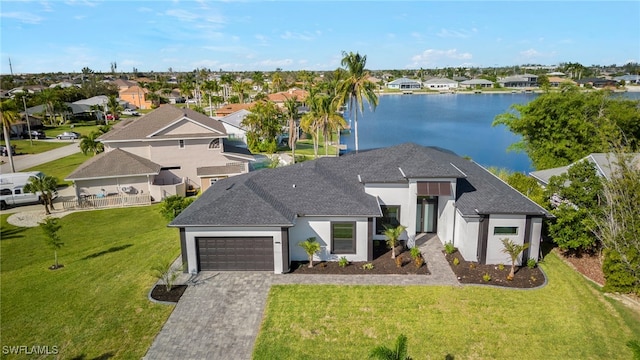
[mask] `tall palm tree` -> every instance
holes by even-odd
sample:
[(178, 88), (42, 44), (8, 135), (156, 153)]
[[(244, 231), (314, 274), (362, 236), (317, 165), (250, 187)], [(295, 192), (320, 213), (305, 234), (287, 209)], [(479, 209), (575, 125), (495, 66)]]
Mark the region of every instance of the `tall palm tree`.
[(248, 95), (249, 87), (250, 89), (249, 83), (246, 82), (241, 79), (232, 83), (232, 88), (234, 92), (238, 95), (240, 104), (244, 103), (244, 98), (247, 93)]
[(57, 188), (57, 180), (55, 177), (47, 175), (37, 177), (39, 176), (33, 176), (29, 178), (29, 182), (24, 186), (23, 191), (28, 193), (32, 193), (36, 194), (39, 193), (47, 215), (50, 215), (49, 205), (53, 210), (53, 193)]
[(107, 105), (108, 109), (108, 112), (113, 116), (111, 117), (115, 120), (118, 116), (119, 111), (122, 110), (122, 107), (118, 101), (118, 100), (115, 95), (111, 95), (108, 99)]
[(333, 133), (337, 132), (341, 129), (346, 127), (346, 123), (343, 117), (337, 113), (337, 103), (332, 98), (325, 94), (322, 94), (316, 99), (318, 115), (320, 116), (318, 127), (323, 136), (325, 152), (325, 156), (328, 156), (329, 142)]
[(2, 123), (3, 133), (4, 138), (10, 164), (12, 172), (15, 172), (15, 168), (13, 158), (13, 154), (11, 150), (10, 131), (11, 125), (18, 121), (19, 117), (17, 112), (17, 108), (13, 100), (7, 100), (0, 103), (0, 119)]
[(104, 151), (104, 145), (96, 139), (103, 134), (99, 131), (95, 131), (87, 135), (82, 135), (79, 146), (83, 154), (86, 155), (91, 152), (95, 155)]
[(281, 90), (283, 84), (283, 80), (281, 74), (276, 72), (272, 76), (272, 82), (274, 89), (275, 92), (277, 92)]
[(49, 123), (52, 125), (55, 117), (55, 105), (58, 101), (58, 95), (54, 89), (43, 89), (37, 96), (37, 98), (42, 105), (44, 105), (45, 111), (45, 119), (47, 114), (49, 115)]
[(284, 103), (284, 107), (286, 110), (288, 118), (288, 125), (289, 129), (288, 133), (289, 135), (288, 144), (292, 151), (293, 164), (295, 161), (295, 148), (297, 137), (296, 121), (298, 114), (298, 106), (297, 97), (293, 96), (292, 98), (287, 98)]
[(365, 70), (366, 60), (366, 55), (362, 56), (358, 53), (351, 52), (347, 53), (343, 51), (341, 65), (347, 68), (348, 76), (339, 85), (336, 99), (339, 106), (349, 103), (349, 110), (354, 114), (355, 140), (355, 149), (357, 154), (359, 148), (358, 129), (358, 110), (362, 113), (364, 109), (364, 102), (367, 101), (371, 109), (374, 111), (378, 104), (378, 98), (375, 92), (375, 86), (369, 79), (369, 72)]
[(184, 97), (188, 108), (189, 108), (189, 98), (193, 96), (193, 94), (194, 86), (192, 82), (188, 81), (182, 81), (179, 86), (181, 95)]
[(318, 158), (318, 146), (320, 131), (320, 123), (321, 119), (320, 111), (318, 108), (318, 101), (317, 99), (319, 95), (316, 88), (311, 88), (305, 100), (306, 105), (309, 107), (309, 112), (302, 116), (300, 123), (302, 130), (312, 136), (314, 151), (314, 158)]
[(207, 92), (209, 104), (209, 116), (212, 117), (213, 115), (212, 106), (212, 102), (217, 102), (217, 96), (214, 98), (213, 94), (214, 92), (218, 95), (221, 89), (220, 83), (216, 80), (215, 79), (213, 80), (209, 80), (205, 81), (203, 85), (203, 89)]

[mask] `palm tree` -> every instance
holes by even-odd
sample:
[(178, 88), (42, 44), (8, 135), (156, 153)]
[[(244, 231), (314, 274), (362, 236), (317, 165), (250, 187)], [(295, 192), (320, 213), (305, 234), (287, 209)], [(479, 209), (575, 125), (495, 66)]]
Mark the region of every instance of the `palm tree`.
[(11, 144), (10, 137), (10, 131), (11, 125), (18, 121), (19, 117), (17, 112), (17, 108), (15, 104), (12, 100), (7, 100), (0, 103), (0, 119), (2, 123), (3, 133), (4, 138), (10, 165), (12, 172), (15, 172), (15, 169)]
[(304, 241), (299, 243), (299, 246), (303, 248), (307, 254), (309, 258), (309, 268), (313, 268), (313, 256), (320, 251), (321, 248), (320, 243), (317, 242), (315, 237), (310, 237)]
[(240, 104), (244, 103), (244, 98), (246, 94), (248, 94), (250, 86), (249, 83), (246, 82), (241, 79), (242, 80), (234, 81), (232, 84), (232, 88), (234, 92), (238, 95)]
[(276, 73), (272, 75), (272, 82), (275, 92), (280, 91), (280, 88), (281, 90), (283, 84), (283, 80), (281, 75), (280, 73)]
[(36, 176), (29, 177), (29, 182), (24, 186), (23, 191), (29, 193), (40, 194), (41, 201), (45, 207), (45, 212), (47, 215), (51, 215), (49, 208), (50, 205), (53, 210), (53, 193), (57, 188), (57, 179), (52, 176), (45, 175), (40, 177)]
[(80, 142), (79, 146), (83, 154), (86, 155), (91, 152), (95, 155), (104, 151), (104, 145), (96, 139), (103, 134), (97, 131), (93, 131), (88, 135), (83, 135)]
[(407, 345), (408, 341), (406, 336), (404, 334), (400, 334), (396, 340), (396, 343), (394, 349), (390, 349), (384, 346), (380, 346), (373, 349), (370, 354), (368, 358), (383, 360), (409, 360), (413, 359), (408, 355)]
[(406, 230), (406, 226), (399, 225), (396, 227), (386, 227), (383, 233), (386, 237), (388, 246), (392, 248), (392, 259), (395, 259), (395, 248), (400, 237), (402, 233)]
[(318, 114), (320, 117), (318, 126), (320, 131), (323, 135), (325, 152), (325, 156), (328, 156), (328, 148), (332, 133), (339, 131), (341, 129), (346, 127), (346, 123), (343, 117), (337, 113), (337, 104), (332, 98), (325, 94), (318, 96), (316, 101)]
[(289, 125), (288, 123), (289, 131), (288, 130), (289, 135), (288, 144), (292, 151), (293, 164), (295, 162), (295, 147), (297, 139), (296, 119), (298, 115), (298, 106), (297, 97), (293, 96), (292, 98), (287, 98), (284, 103), (285, 108), (289, 119)]
[(191, 96), (193, 96), (193, 88), (194, 90), (193, 83), (192, 83), (188, 81), (184, 81), (180, 83), (180, 92), (183, 97), (184, 97), (188, 108), (189, 108), (189, 101), (188, 101)]
[(366, 55), (362, 56), (358, 53), (351, 52), (347, 53), (343, 51), (343, 57), (341, 65), (346, 67), (349, 76), (339, 84), (337, 99), (339, 106), (349, 103), (349, 110), (353, 112), (354, 116), (355, 138), (355, 146), (356, 154), (358, 151), (358, 109), (362, 113), (364, 109), (364, 102), (367, 101), (371, 109), (374, 111), (378, 104), (378, 98), (375, 92), (375, 86), (369, 79), (369, 72), (365, 71), (366, 59)]
[(53, 89), (45, 89), (39, 93), (37, 97), (41, 104), (44, 105), (45, 111), (45, 119), (47, 114), (49, 115), (49, 123), (52, 125), (55, 117), (55, 105), (58, 101), (58, 97), (56, 91)]
[(507, 276), (507, 280), (513, 280), (515, 273), (515, 263), (519, 255), (525, 250), (529, 247), (529, 242), (522, 245), (516, 244), (511, 240), (507, 238), (501, 239), (504, 247), (502, 252), (509, 255), (511, 259), (511, 269), (509, 275)]
[(55, 264), (49, 269), (57, 269), (63, 266), (58, 264), (57, 251), (59, 249), (64, 245), (59, 237), (58, 232), (62, 226), (59, 223), (57, 218), (47, 217), (39, 225), (45, 234), (46, 238), (46, 242), (49, 247), (54, 250), (54, 254)]
[(213, 80), (209, 80), (205, 81), (203, 85), (203, 89), (207, 92), (209, 104), (209, 116), (211, 117), (213, 116), (212, 107), (212, 102), (216, 103), (215, 105), (217, 106), (217, 95), (214, 99), (214, 97), (212, 93), (214, 93), (218, 95), (221, 89), (220, 83), (216, 80), (215, 79)]
[(114, 96), (116, 95), (110, 95), (108, 99), (107, 105), (108, 109), (108, 114), (109, 112), (112, 116), (113, 120), (115, 120), (118, 116), (119, 111), (122, 110), (122, 106), (119, 104), (118, 99)]

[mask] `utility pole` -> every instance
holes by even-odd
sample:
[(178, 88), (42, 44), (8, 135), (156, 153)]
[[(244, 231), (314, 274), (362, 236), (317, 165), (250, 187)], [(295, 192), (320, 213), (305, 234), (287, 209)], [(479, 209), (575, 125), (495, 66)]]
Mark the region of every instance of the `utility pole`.
[(30, 126), (30, 122), (29, 115), (27, 110), (26, 101), (26, 96), (23, 96), (22, 98), (24, 107), (28, 130), (29, 135), (30, 145), (33, 146), (31, 129)]

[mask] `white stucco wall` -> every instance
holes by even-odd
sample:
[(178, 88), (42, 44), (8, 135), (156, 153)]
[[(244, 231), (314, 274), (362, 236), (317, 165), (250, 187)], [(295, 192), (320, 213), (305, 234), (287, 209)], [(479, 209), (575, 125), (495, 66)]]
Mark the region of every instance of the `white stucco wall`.
[(455, 215), (456, 231), (454, 241), (454, 246), (458, 248), (458, 250), (465, 260), (470, 261), (478, 261), (477, 252), (478, 234), (480, 223), (480, 218), (464, 218), (457, 210)]
[(529, 258), (532, 258), (539, 262), (540, 245), (542, 234), (542, 218), (531, 218), (531, 234), (529, 252)]
[[(331, 218), (325, 217), (301, 217), (296, 220), (295, 226), (289, 229), (289, 238), (290, 260), (295, 261), (307, 261), (308, 257), (305, 251), (298, 244), (310, 237), (316, 237), (322, 248), (320, 253), (314, 256), (314, 260), (329, 261), (337, 261), (340, 257), (344, 256), (350, 261), (367, 261), (368, 247), (368, 225), (367, 218), (347, 217), (339, 218), (335, 217)], [(356, 254), (331, 254), (331, 221), (338, 222), (356, 222)]]
[(453, 240), (454, 232), (454, 220), (456, 211), (454, 206), (455, 202), (453, 196), (438, 196), (438, 215), (437, 232), (438, 236), (443, 243), (443, 244)]
[(138, 194), (151, 194), (150, 183), (154, 180), (152, 175), (148, 177), (145, 175), (143, 176), (136, 176), (116, 178), (93, 179), (87, 180), (78, 180), (74, 182), (76, 197), (83, 195), (97, 195), (101, 193), (103, 188), (107, 194), (122, 194), (122, 187), (134, 187), (138, 192)]
[(187, 227), (185, 230), (185, 236), (187, 252), (188, 266), (188, 273), (194, 273), (200, 271), (197, 267), (198, 263), (197, 256), (196, 243), (195, 239), (198, 237), (264, 237), (269, 236), (273, 238), (274, 254), (274, 273), (280, 274), (289, 269), (283, 269), (282, 262), (282, 242), (281, 229), (272, 227), (260, 227), (250, 228), (246, 227), (240, 228), (234, 228), (230, 227), (224, 228), (200, 227)]
[[(394, 206), (400, 206), (400, 224), (407, 227), (406, 234), (408, 236), (415, 236), (415, 220), (416, 202), (415, 191), (411, 192), (410, 189), (409, 184), (405, 183), (406, 184), (367, 184), (365, 187), (365, 192), (371, 195), (379, 197), (381, 205)], [(375, 235), (375, 222), (379, 219), (374, 219), (374, 240), (384, 240), (386, 239), (384, 235)]]
[[(517, 244), (523, 244), (524, 242), (526, 219), (525, 215), (492, 214), (489, 218), (489, 226), (487, 244), (486, 264), (511, 264), (510, 256), (502, 252), (503, 246), (501, 239), (508, 238)], [(494, 227), (518, 227), (518, 231), (516, 235), (494, 235)], [(522, 256), (520, 254), (517, 264), (520, 264)]]

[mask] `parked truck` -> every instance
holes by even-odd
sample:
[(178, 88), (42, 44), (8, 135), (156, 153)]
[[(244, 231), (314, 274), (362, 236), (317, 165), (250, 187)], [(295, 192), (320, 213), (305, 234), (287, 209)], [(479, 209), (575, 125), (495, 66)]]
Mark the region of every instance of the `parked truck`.
[[(0, 209), (5, 209), (11, 206), (36, 204), (42, 202), (42, 192), (32, 193), (24, 192), (23, 188), (29, 181), (30, 177), (41, 177), (45, 174), (35, 171), (37, 172), (22, 172), (16, 173), (0, 174)], [(53, 196), (54, 200), (58, 196), (57, 191), (53, 191)]]

